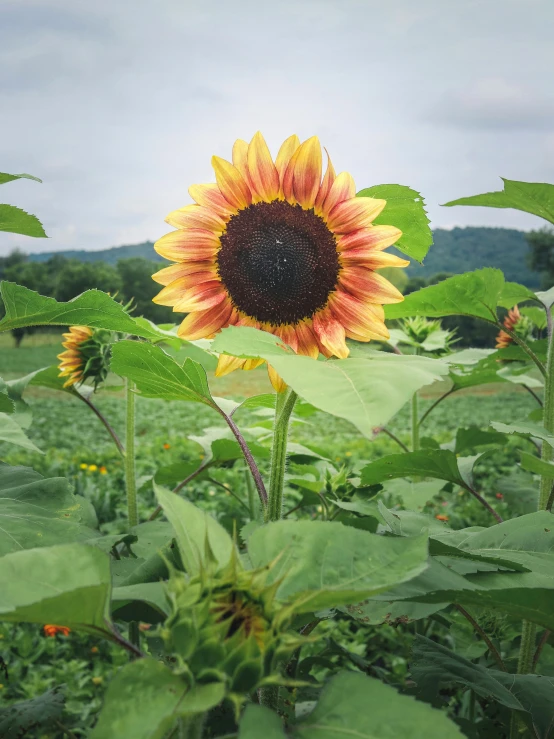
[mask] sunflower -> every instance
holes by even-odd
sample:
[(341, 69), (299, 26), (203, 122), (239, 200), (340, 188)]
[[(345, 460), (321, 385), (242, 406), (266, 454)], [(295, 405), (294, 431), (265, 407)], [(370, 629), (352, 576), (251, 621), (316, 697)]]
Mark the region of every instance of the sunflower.
[(61, 345), (67, 349), (56, 357), (61, 360), (59, 365), (60, 373), (59, 377), (69, 376), (63, 387), (69, 387), (79, 382), (83, 379), (84, 370), (87, 360), (80, 349), (80, 345), (92, 338), (94, 332), (91, 328), (83, 326), (71, 326), (68, 333), (64, 333), (63, 336), (66, 340)]
[[(386, 205), (386, 200), (355, 196), (354, 180), (346, 171), (336, 175), (329, 158), (323, 179), (321, 145), (315, 136), (301, 144), (296, 134), (285, 140), (274, 162), (264, 139), (258, 131), (250, 143), (238, 139), (233, 146), (232, 162), (213, 156), (216, 184), (193, 185), (188, 191), (195, 202), (171, 213), (165, 220), (177, 230), (162, 237), (153, 247), (161, 256), (175, 263), (152, 276), (163, 288), (153, 302), (174, 307), (173, 311), (188, 313), (177, 332), (183, 339), (192, 340), (211, 337), (228, 325), (251, 326), (274, 334), (298, 353), (317, 358), (320, 352), (325, 356), (348, 357), (346, 338), (363, 341), (388, 339), (382, 305), (402, 301), (402, 294), (375, 270), (385, 267), (404, 267), (408, 261), (382, 251), (399, 239), (402, 231), (390, 225), (371, 225)], [(263, 362), (221, 355), (216, 372), (219, 377), (236, 369), (252, 369)], [(283, 389), (283, 383), (270, 366), (270, 377), (277, 390)]]
[[(516, 327), (523, 322), (523, 317), (520, 312), (518, 304), (508, 311), (508, 313), (503, 322), (504, 327), (511, 331), (516, 331)], [(502, 330), (500, 330), (496, 338), (496, 343), (495, 348), (500, 349), (508, 347), (514, 340), (509, 334)]]

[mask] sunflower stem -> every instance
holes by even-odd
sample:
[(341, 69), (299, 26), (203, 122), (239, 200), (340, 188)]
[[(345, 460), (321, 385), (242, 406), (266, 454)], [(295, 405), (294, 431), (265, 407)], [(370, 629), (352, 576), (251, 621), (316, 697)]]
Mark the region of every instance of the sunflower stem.
[(251, 474), (250, 470), (247, 468), (245, 468), (245, 479), (247, 491), (248, 499), (248, 506), (250, 513), (250, 517), (252, 521), (257, 520), (257, 511), (256, 496), (254, 484)]
[(266, 521), (276, 521), (282, 519), (283, 501), (283, 493), (289, 425), (291, 415), (298, 396), (290, 387), (285, 392), (277, 394), (271, 460), (269, 491), (269, 500), (266, 512)]
[(127, 499), (128, 517), (128, 523), (130, 529), (138, 524), (137, 500), (135, 466), (135, 402), (134, 383), (127, 378), (126, 381), (126, 427), (125, 478)]
[(419, 450), (419, 429), (418, 406), (418, 396), (416, 391), (412, 397), (411, 406), (411, 439), (412, 451), (414, 452)]

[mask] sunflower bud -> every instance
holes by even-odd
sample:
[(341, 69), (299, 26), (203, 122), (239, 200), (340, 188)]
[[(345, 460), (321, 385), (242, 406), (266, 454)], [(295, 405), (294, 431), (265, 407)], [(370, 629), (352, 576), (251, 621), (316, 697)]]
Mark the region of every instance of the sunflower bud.
[[(503, 323), (504, 327), (515, 334), (524, 341), (531, 337), (533, 330), (533, 324), (529, 318), (521, 314), (518, 305), (508, 311)], [(501, 329), (496, 338), (496, 348), (500, 349), (508, 347), (514, 340), (510, 334)]]
[(435, 320), (430, 320), (421, 316), (415, 316), (401, 321), (401, 327), (407, 338), (409, 343), (422, 349), (427, 353), (439, 356), (448, 353), (451, 349), (452, 344), (456, 341), (455, 331), (449, 331), (442, 329), (441, 321)]

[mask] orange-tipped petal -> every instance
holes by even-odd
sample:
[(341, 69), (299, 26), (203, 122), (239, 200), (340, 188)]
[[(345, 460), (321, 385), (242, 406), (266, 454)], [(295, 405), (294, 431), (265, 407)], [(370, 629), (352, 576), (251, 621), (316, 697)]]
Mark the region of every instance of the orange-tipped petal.
[(322, 174), (322, 156), (320, 143), (317, 136), (313, 136), (302, 144), (298, 150), (294, 165), (293, 190), (295, 199), (303, 208), (308, 209), (313, 207), (320, 187)]
[(227, 297), (227, 292), (219, 281), (213, 281), (198, 285), (187, 290), (185, 296), (181, 295), (181, 299), (175, 304), (173, 310), (176, 312), (181, 312), (190, 313), (205, 310), (217, 306)]
[(366, 197), (355, 197), (337, 204), (329, 214), (327, 220), (327, 224), (330, 229), (336, 233), (347, 233), (370, 225), (373, 220), (381, 213), (386, 204), (385, 200)]
[(190, 186), (188, 190), (189, 194), (197, 204), (210, 208), (225, 219), (226, 219), (236, 211), (222, 195), (218, 185), (209, 183), (211, 184), (198, 184)]
[(248, 147), (247, 161), (250, 178), (255, 194), (265, 202), (270, 202), (278, 198), (279, 194), (279, 174), (273, 161), (268, 147), (261, 133), (258, 131), (252, 139)]
[(224, 376), (238, 369), (242, 369), (247, 361), (243, 358), (239, 358), (229, 355), (221, 354), (219, 357), (217, 367), (214, 374), (218, 377)]
[(336, 177), (336, 174), (328, 153), (326, 148), (327, 160), (327, 168), (315, 202), (315, 212), (319, 215), (322, 211), (323, 204)]
[(341, 172), (335, 179), (331, 187), (323, 205), (322, 212), (324, 218), (327, 218), (335, 206), (344, 201), (351, 200), (356, 194), (354, 181), (351, 175), (347, 172)]
[(280, 148), (275, 161), (275, 166), (279, 175), (280, 187), (280, 196), (283, 197), (283, 185), (285, 173), (291, 158), (300, 145), (300, 141), (297, 135), (295, 134), (286, 139)]
[(301, 147), (299, 146), (293, 153), (284, 172), (281, 189), (285, 200), (293, 205), (297, 203), (294, 194), (294, 190), (293, 186), (294, 182), (294, 173), (296, 162), (300, 153)]
[(407, 267), (410, 263), (410, 261), (388, 253), (374, 250), (368, 250), (362, 247), (347, 250), (341, 253), (340, 258), (340, 262), (344, 267), (348, 267), (352, 265), (362, 265), (367, 268), (374, 270), (389, 267)]
[(339, 286), (353, 295), (363, 300), (368, 300), (373, 303), (387, 304), (400, 302), (404, 299), (401, 293), (387, 280), (381, 275), (372, 270), (366, 268), (362, 266), (355, 265), (342, 269), (339, 278)]
[(402, 231), (394, 226), (386, 225), (377, 225), (352, 231), (339, 237), (337, 243), (339, 251), (344, 251), (356, 248), (363, 248), (369, 251), (382, 250), (395, 243), (402, 236)]
[(217, 183), (224, 198), (234, 207), (238, 209), (243, 209), (252, 203), (252, 197), (250, 189), (240, 172), (237, 168), (227, 161), (217, 156), (212, 156), (212, 163), (216, 176)]
[(368, 341), (372, 339), (389, 339), (389, 334), (383, 322), (377, 318), (372, 305), (363, 302), (342, 290), (338, 290), (330, 296), (329, 305), (332, 315), (344, 326), (347, 337), (360, 341)]
[(298, 341), (296, 333), (295, 327), (291, 325), (284, 324), (272, 328), (272, 333), (280, 338), (282, 341), (296, 352), (298, 348)]
[(345, 342), (345, 330), (343, 325), (333, 317), (329, 307), (317, 312), (313, 318), (313, 329), (320, 343), (332, 355), (343, 359), (348, 357), (349, 350)]
[[(212, 285), (216, 280), (217, 275), (212, 271), (205, 271), (190, 274), (175, 280), (163, 289), (152, 299), (154, 303), (170, 306), (176, 305), (185, 297), (189, 295), (188, 290), (206, 284)], [(200, 308), (192, 308), (182, 312), (188, 312), (193, 310), (197, 310)], [(217, 284), (222, 285), (218, 280)]]
[(308, 321), (300, 321), (295, 327), (298, 344), (297, 353), (317, 359), (319, 354), (319, 348), (317, 340), (312, 330)]
[(237, 139), (233, 145), (232, 156), (232, 163), (238, 170), (251, 191), (252, 197), (252, 202), (257, 202), (260, 200), (256, 196), (248, 168), (248, 143), (241, 139)]
[(212, 260), (204, 261), (188, 261), (183, 263), (173, 264), (152, 275), (152, 279), (156, 282), (165, 286), (169, 285), (174, 281), (188, 276), (192, 274), (209, 271), (213, 274), (210, 279), (214, 279), (217, 273), (215, 265)]
[(225, 221), (213, 209), (203, 206), (193, 204), (174, 211), (167, 216), (166, 221), (168, 224), (176, 228), (195, 228), (207, 230), (217, 234), (221, 234), (225, 227)]
[(283, 380), (280, 376), (274, 369), (271, 365), (268, 365), (268, 373), (270, 381), (273, 387), (277, 393), (281, 393), (285, 391), (287, 387), (286, 383)]
[(210, 336), (228, 325), (232, 312), (232, 305), (230, 300), (226, 299), (216, 306), (207, 310), (191, 313), (185, 317), (178, 330), (178, 335), (185, 340), (193, 341)]
[(155, 251), (163, 257), (171, 261), (200, 260), (213, 258), (217, 253), (219, 246), (219, 238), (211, 232), (200, 229), (182, 229), (165, 235), (154, 244)]

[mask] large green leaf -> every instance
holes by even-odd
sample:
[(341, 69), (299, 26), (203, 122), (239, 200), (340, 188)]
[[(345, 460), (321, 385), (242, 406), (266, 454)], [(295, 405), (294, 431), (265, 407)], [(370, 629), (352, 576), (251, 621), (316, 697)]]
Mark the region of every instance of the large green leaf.
[(282, 721), (279, 715), (275, 712), (263, 706), (251, 703), (247, 706), (240, 723), (238, 739), (259, 739), (260, 735), (260, 727), (263, 727), (263, 733), (264, 739), (286, 739)]
[(14, 622), (53, 623), (96, 632), (100, 630), (105, 631), (109, 610), (111, 578), (109, 556), (97, 548), (81, 544), (67, 544), (47, 548), (26, 550), (8, 554), (0, 559), (0, 620)]
[(154, 487), (158, 501), (162, 507), (165, 515), (173, 527), (185, 569), (190, 575), (198, 574), (204, 561), (206, 547), (208, 543), (213, 555), (220, 566), (225, 566), (230, 560), (234, 547), (233, 541), (222, 526), (208, 514), (182, 498), (178, 495), (162, 488), (154, 483)]
[(388, 455), (366, 465), (361, 472), (361, 479), (362, 485), (371, 485), (379, 483), (385, 480), (409, 476), (430, 477), (450, 482), (466, 488), (472, 485), (471, 473), (477, 457), (458, 457), (451, 450), (423, 450), (409, 453)]
[(276, 561), (270, 575), (273, 581), (283, 578), (278, 591), (279, 600), (294, 602), (296, 611), (306, 612), (355, 602), (414, 577), (427, 567), (427, 536), (404, 539), (383, 537), (334, 522), (298, 521), (280, 521), (259, 528), (248, 538), (248, 551), (254, 568)]
[(37, 697), (16, 703), (6, 707), (0, 708), (0, 738), (5, 739), (20, 739), (31, 736), (28, 732), (38, 728), (47, 729), (52, 729), (55, 721), (61, 718), (64, 708), (64, 686), (58, 686)]
[(441, 711), (398, 692), (391, 687), (376, 679), (352, 672), (343, 672), (335, 676), (327, 683), (313, 712), (293, 728), (292, 736), (302, 739), (337, 739), (341, 737), (355, 739), (392, 739), (398, 737), (405, 739), (460, 739), (463, 735), (455, 724)]
[(135, 661), (121, 668), (110, 683), (98, 721), (90, 735), (90, 739), (162, 739), (167, 736), (167, 732), (174, 727), (178, 718), (188, 714), (203, 713), (219, 703), (223, 699), (225, 691), (223, 683), (212, 683), (189, 688), (184, 680), (159, 661), (150, 658)]
[(0, 293), (4, 302), (6, 314), (0, 322), (0, 332), (22, 327), (45, 325), (82, 325), (122, 332), (154, 340), (161, 340), (156, 328), (153, 324), (138, 323), (126, 313), (123, 307), (110, 296), (100, 290), (89, 290), (68, 302), (58, 302), (53, 298), (43, 296), (36, 292), (14, 283), (3, 281), (0, 285)]
[(145, 343), (130, 341), (119, 341), (112, 347), (111, 369), (114, 373), (132, 380), (141, 394), (148, 397), (162, 398), (168, 400), (179, 400), (202, 403), (215, 408), (215, 402), (210, 393), (205, 370), (200, 364), (189, 358), (181, 365), (166, 353), (162, 348)]
[(520, 182), (501, 178), (504, 183), (504, 190), (491, 192), (457, 199), (444, 204), (446, 206), (464, 205), (469, 206), (481, 206), (499, 208), (512, 208), (536, 215), (554, 224), (554, 185), (546, 183)]
[(554, 480), (554, 463), (543, 460), (538, 457), (525, 452), (520, 451), (521, 465), (523, 469)]
[(25, 178), (23, 179), (28, 179), (36, 181), (40, 183), (43, 181), (38, 178), (25, 173), (19, 174), (15, 174), (1, 173), (0, 171), (0, 184), (4, 184), (15, 180)]
[(490, 267), (459, 275), (455, 275), (436, 284), (421, 289), (406, 296), (403, 302), (385, 306), (386, 319), (395, 319), (415, 316), (440, 317), (455, 315), (463, 315), (481, 318), (490, 322), (497, 322), (496, 310), (504, 288), (504, 276), (500, 270)]
[(487, 669), (479, 664), (475, 664), (443, 646), (417, 634), (411, 667), (412, 677), (417, 684), (420, 691), (437, 696), (441, 687), (447, 687), (454, 683), (465, 685), (483, 698), (492, 698), (513, 711), (517, 711), (533, 731), (534, 736), (538, 739), (547, 739), (552, 733), (552, 707), (554, 703), (554, 678), (538, 675), (515, 675), (493, 669)]
[(442, 378), (447, 373), (447, 365), (439, 360), (413, 356), (403, 356), (382, 352), (368, 353), (367, 358), (321, 361), (297, 355), (283, 347), (279, 339), (271, 334), (246, 327), (229, 327), (221, 332), (212, 343), (214, 351), (245, 357), (261, 357), (267, 360), (288, 384), (304, 399), (321, 410), (350, 421), (367, 437), (372, 438), (375, 428), (385, 425), (420, 388)]
[(100, 535), (98, 532), (84, 525), (82, 519), (87, 514), (85, 500), (74, 495), (67, 480), (63, 478), (54, 478), (46, 479), (32, 469), (24, 467), (13, 467), (0, 462), (0, 556), (20, 550), (88, 540)]
[[(521, 302), (528, 300), (532, 300), (537, 301), (537, 295), (527, 287), (513, 282), (505, 282), (502, 292), (498, 301), (498, 306), (508, 309)], [(544, 317), (544, 312), (538, 308), (534, 308), (533, 310), (540, 311)]]
[(11, 444), (17, 445), (34, 452), (43, 453), (27, 436), (12, 414), (0, 413), (0, 442), (5, 442)]
[(524, 438), (538, 438), (554, 446), (554, 435), (551, 434), (538, 424), (526, 421), (509, 424), (507, 424), (492, 421), (490, 424), (493, 429), (504, 434), (515, 434), (523, 437)]
[(19, 234), (32, 237), (48, 238), (41, 223), (37, 217), (28, 213), (22, 209), (12, 205), (0, 204), (0, 231)]
[(375, 185), (362, 190), (356, 195), (381, 199), (388, 201), (382, 213), (372, 222), (376, 225), (382, 224), (395, 226), (402, 231), (402, 237), (394, 246), (407, 255), (421, 262), (426, 255), (433, 241), (432, 233), (430, 228), (423, 197), (418, 192), (407, 186), (394, 184)]

